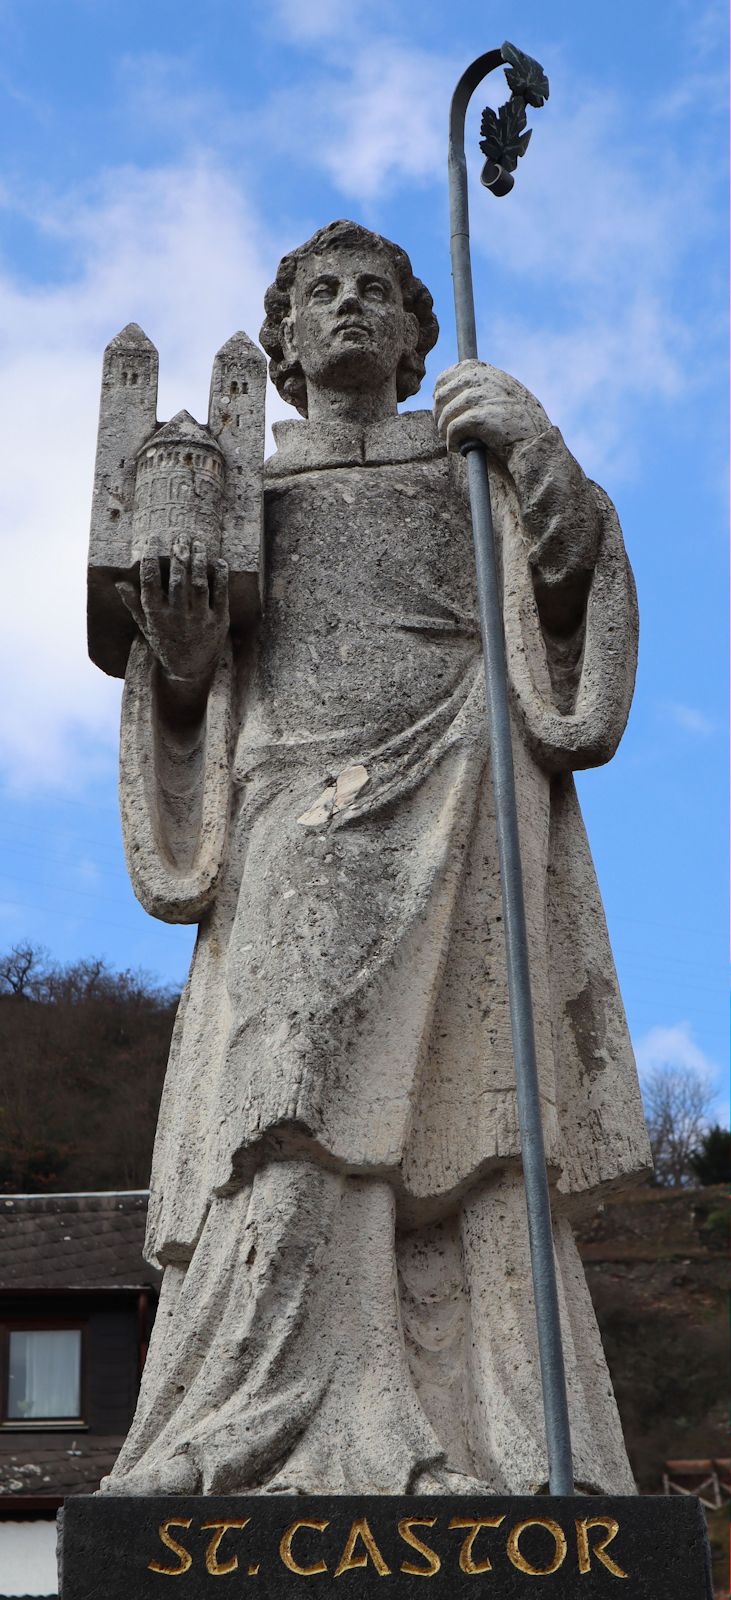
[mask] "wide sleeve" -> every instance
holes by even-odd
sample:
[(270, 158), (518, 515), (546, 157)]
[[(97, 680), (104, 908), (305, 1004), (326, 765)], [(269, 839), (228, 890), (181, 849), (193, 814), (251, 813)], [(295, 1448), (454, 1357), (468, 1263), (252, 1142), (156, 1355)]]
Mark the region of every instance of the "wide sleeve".
[(233, 684), (233, 666), (230, 640), (213, 678), (204, 712), (197, 720), (176, 719), (165, 706), (158, 678), (159, 669), (147, 642), (138, 636), (131, 649), (123, 693), (120, 753), (120, 799), (124, 845), (129, 873), (136, 896), (151, 915), (173, 923), (197, 922), (213, 900), (225, 853), (230, 805), (231, 708)]
[(506, 647), (513, 705), (536, 759), (548, 771), (580, 769), (604, 763), (614, 754), (625, 727), (633, 693), (637, 659), (638, 619), (635, 587), (615, 509), (605, 493), (584, 475), (556, 428), (551, 427), (513, 449), (495, 484), (496, 511), (501, 533)]
[(550, 426), (536, 437), (519, 443), (508, 454), (508, 467), (519, 498), (522, 525), (539, 613), (543, 627), (559, 636), (571, 634), (582, 622), (589, 585), (596, 562), (601, 536), (601, 512), (594, 485), (587, 479), (556, 428)]

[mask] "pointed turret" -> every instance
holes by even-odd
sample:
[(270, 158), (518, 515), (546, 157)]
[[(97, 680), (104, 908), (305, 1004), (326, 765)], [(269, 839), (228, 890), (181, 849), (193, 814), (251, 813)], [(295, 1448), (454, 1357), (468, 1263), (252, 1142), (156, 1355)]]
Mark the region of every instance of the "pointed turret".
[(131, 523), (137, 451), (155, 430), (158, 375), (158, 353), (138, 324), (130, 323), (108, 343), (104, 353), (92, 514), (90, 560), (91, 565), (127, 565), (131, 544)]
[(117, 616), (118, 598), (113, 586), (113, 576), (129, 569), (132, 561), (132, 523), (137, 451), (155, 430), (158, 376), (158, 355), (154, 345), (136, 323), (128, 323), (109, 343), (104, 351), (90, 537), (88, 626), (89, 648), (92, 659), (106, 671), (123, 674), (131, 629), (125, 618)]
[(105, 352), (119, 348), (131, 353), (133, 350), (157, 353), (154, 346), (137, 322), (130, 321), (124, 328), (109, 341)]
[(117, 395), (125, 413), (130, 413), (148, 425), (148, 432), (155, 426), (158, 377), (158, 354), (155, 347), (138, 324), (130, 322), (108, 343), (104, 352), (100, 422), (110, 403), (114, 409), (113, 397)]
[(243, 620), (258, 603), (262, 573), (264, 424), (265, 411), (266, 359), (258, 346), (241, 330), (232, 335), (217, 353), (213, 363), (209, 408), (209, 429), (222, 450), (226, 467), (224, 496), (222, 553), (228, 561), (231, 574), (231, 613), (235, 620)]
[(214, 449), (221, 455), (220, 447), (213, 438), (208, 428), (197, 421), (186, 409), (182, 409), (169, 421), (160, 425), (149, 443), (157, 448), (162, 444), (172, 445), (179, 442), (210, 449)]

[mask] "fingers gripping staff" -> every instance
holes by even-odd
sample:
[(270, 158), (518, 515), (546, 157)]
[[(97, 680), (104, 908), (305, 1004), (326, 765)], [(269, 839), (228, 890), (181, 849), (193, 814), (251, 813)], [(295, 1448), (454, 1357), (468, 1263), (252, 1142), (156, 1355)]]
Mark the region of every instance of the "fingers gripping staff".
[(435, 387), (435, 409), (439, 430), (449, 450), (458, 451), (471, 440), (478, 440), (500, 460), (505, 460), (513, 445), (536, 436), (550, 427), (550, 419), (536, 398), (513, 377), (485, 363), (475, 360), (464, 360), (440, 375)]
[(540, 1105), (510, 725), (502, 606), (491, 511), (486, 447), (501, 456), (515, 439), (540, 432), (547, 422), (541, 408), (515, 384), (504, 398), (495, 384), (494, 417), (478, 398), (486, 370), (478, 360), (470, 255), (467, 174), (464, 146), (465, 115), (473, 90), (493, 68), (504, 65), (512, 97), (496, 114), (488, 108), (483, 115), (481, 148), (486, 157), (481, 182), (500, 197), (513, 188), (513, 172), (527, 147), (526, 106), (542, 107), (550, 88), (540, 65), (508, 43), (474, 60), (456, 86), (450, 111), (449, 174), (452, 269), (460, 366), (442, 376), (435, 395), (440, 428), (449, 448), (459, 450), (466, 458), (475, 550), (486, 683), (487, 710), (505, 928), (510, 1013), (549, 1467), (549, 1484), (552, 1495), (572, 1494), (574, 1487), (566, 1383), (561, 1336), (548, 1183)]

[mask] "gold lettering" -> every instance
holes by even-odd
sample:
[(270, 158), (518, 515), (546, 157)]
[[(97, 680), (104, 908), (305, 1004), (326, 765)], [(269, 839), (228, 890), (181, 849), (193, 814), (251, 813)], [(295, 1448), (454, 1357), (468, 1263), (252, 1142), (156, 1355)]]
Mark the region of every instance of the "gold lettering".
[(162, 1544), (180, 1558), (180, 1565), (176, 1567), (165, 1567), (154, 1561), (148, 1562), (148, 1569), (163, 1575), (181, 1575), (189, 1570), (193, 1563), (193, 1559), (189, 1552), (168, 1532), (170, 1528), (175, 1527), (188, 1529), (191, 1525), (192, 1518), (184, 1519), (169, 1518), (161, 1523), (158, 1532)]
[[(613, 1518), (596, 1518), (576, 1519), (576, 1524), (579, 1570), (582, 1575), (590, 1573), (592, 1553), (604, 1565), (609, 1572), (620, 1578), (627, 1578), (628, 1574), (606, 1553), (607, 1547), (619, 1532), (619, 1523)], [(608, 1537), (599, 1540), (591, 1549), (587, 1531), (592, 1528), (602, 1528)]]
[(491, 1560), (487, 1559), (480, 1563), (474, 1561), (472, 1552), (475, 1539), (480, 1530), (484, 1528), (498, 1528), (504, 1520), (504, 1515), (494, 1518), (475, 1520), (469, 1519), (453, 1518), (449, 1524), (449, 1529), (457, 1529), (470, 1530), (461, 1547), (459, 1558), (459, 1564), (462, 1571), (467, 1574), (472, 1575), (484, 1573), (492, 1570)]
[(433, 1527), (437, 1519), (417, 1519), (412, 1518), (401, 1520), (398, 1525), (398, 1533), (406, 1543), (426, 1559), (427, 1567), (415, 1565), (409, 1561), (403, 1562), (400, 1569), (402, 1573), (418, 1576), (434, 1576), (441, 1569), (441, 1561), (437, 1554), (412, 1532), (414, 1527), (422, 1526)]
[(327, 1520), (302, 1519), (295, 1522), (286, 1530), (280, 1542), (280, 1555), (283, 1562), (288, 1569), (298, 1575), (307, 1576), (319, 1574), (327, 1571), (326, 1563), (322, 1559), (309, 1566), (301, 1566), (295, 1562), (292, 1552), (292, 1541), (295, 1534), (300, 1528), (309, 1528), (322, 1533), (330, 1524)]
[(217, 1553), (224, 1535), (228, 1529), (242, 1529), (250, 1522), (249, 1518), (220, 1521), (209, 1521), (201, 1523), (201, 1530), (217, 1529), (209, 1542), (205, 1555), (205, 1564), (207, 1572), (212, 1575), (222, 1575), (238, 1569), (238, 1558), (235, 1554), (226, 1561), (219, 1564), (217, 1557)]
[[(390, 1571), (377, 1546), (367, 1520), (363, 1518), (355, 1521), (350, 1530), (342, 1556), (334, 1574), (336, 1578), (347, 1571), (366, 1568), (369, 1557), (381, 1577), (390, 1575)], [(358, 1539), (362, 1540), (364, 1551), (355, 1557), (354, 1552)]]
[[(519, 1570), (530, 1575), (549, 1575), (558, 1570), (562, 1564), (567, 1554), (567, 1541), (562, 1529), (553, 1519), (527, 1519), (514, 1527), (510, 1532), (507, 1543), (507, 1552), (512, 1564)], [(555, 1546), (553, 1558), (547, 1567), (535, 1567), (528, 1563), (520, 1551), (519, 1540), (522, 1533), (530, 1526), (536, 1526), (544, 1528), (553, 1535)]]

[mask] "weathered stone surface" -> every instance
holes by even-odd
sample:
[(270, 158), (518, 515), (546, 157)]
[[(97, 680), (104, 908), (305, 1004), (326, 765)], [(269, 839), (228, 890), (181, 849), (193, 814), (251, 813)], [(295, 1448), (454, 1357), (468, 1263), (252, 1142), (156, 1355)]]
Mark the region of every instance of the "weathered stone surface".
[(225, 468), (223, 455), (212, 435), (186, 411), (182, 411), (167, 423), (159, 427), (137, 452), (134, 506), (132, 524), (132, 560), (137, 563), (146, 555), (168, 559), (176, 537), (198, 538), (205, 544), (208, 561), (212, 562), (222, 555), (222, 508)]
[(266, 364), (260, 349), (240, 330), (226, 342), (216, 356), (213, 365), (209, 405), (208, 428), (222, 451), (225, 463), (221, 555), (229, 565), (230, 616), (238, 626), (250, 625), (259, 608), (264, 580), (262, 469), (264, 442)]
[[(537, 1492), (548, 1478), (522, 1186), (498, 863), (469, 510), (459, 444), (469, 433), (487, 443), (504, 581), (504, 607), (540, 1086), (555, 1213), (555, 1240), (577, 1484), (615, 1494), (633, 1489), (612, 1391), (571, 1228), (571, 1211), (649, 1161), (634, 1060), (571, 772), (610, 759), (625, 726), (633, 685), (638, 623), (632, 580), (613, 506), (583, 474), (538, 402), (515, 379), (477, 362), (449, 371), (437, 384), (435, 412), (396, 413), (397, 398), (415, 392), (436, 330), (429, 296), (398, 249), (348, 224), (334, 226), (284, 262), (268, 296), (264, 338), (276, 383), (307, 419), (280, 424), (264, 480), (266, 575), (262, 618), (228, 638), (224, 567), (193, 527), (178, 532), (166, 587), (150, 554), (123, 598), (139, 629), (127, 666), (122, 723), (121, 794), (126, 851), (135, 892), (154, 916), (201, 924), (171, 1051), (154, 1155), (147, 1250), (166, 1272), (135, 1423), (106, 1489), (114, 1493)], [(236, 396), (225, 362), (214, 378), (210, 435), (227, 455), (221, 528), (240, 526), (230, 491)], [(240, 479), (253, 484), (262, 462), (247, 456)]]
[(167, 1594), (171, 1575), (181, 1578), (175, 1592), (190, 1600), (246, 1593), (268, 1600), (284, 1600), (308, 1594), (410, 1597), (421, 1592), (426, 1578), (430, 1600), (458, 1600), (493, 1592), (504, 1600), (559, 1594), (562, 1600), (592, 1600), (626, 1592), (635, 1600), (712, 1600), (704, 1519), (698, 1500), (601, 1498), (349, 1497), (282, 1497), (260, 1499), (238, 1497), (154, 1499), (76, 1497), (66, 1501), (63, 1517), (61, 1600), (154, 1600)]
[(136, 324), (130, 324), (109, 343), (104, 355), (88, 566), (88, 635), (90, 656), (108, 674), (124, 677), (136, 627), (116, 588), (119, 581), (139, 580), (139, 563), (146, 556), (161, 557), (166, 576), (175, 538), (196, 538), (205, 544), (209, 563), (223, 557), (229, 568), (229, 609), (233, 626), (249, 624), (259, 610), (262, 582), (262, 471), (266, 369), (262, 353), (242, 331), (232, 336), (214, 359), (207, 428), (183, 411), (163, 426), (156, 421), (158, 354), (153, 344)]
[(155, 429), (159, 364), (157, 350), (138, 325), (131, 322), (112, 339), (104, 351), (88, 566), (88, 640), (90, 657), (104, 670), (123, 676), (135, 625), (116, 594), (114, 579), (132, 568), (132, 535), (137, 453)]

